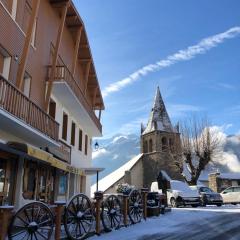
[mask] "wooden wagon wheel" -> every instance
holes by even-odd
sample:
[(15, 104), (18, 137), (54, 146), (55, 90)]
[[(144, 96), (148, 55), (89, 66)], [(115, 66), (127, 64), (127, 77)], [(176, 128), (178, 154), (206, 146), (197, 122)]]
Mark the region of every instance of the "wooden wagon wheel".
[(52, 212), (46, 204), (39, 202), (32, 202), (27, 204), (17, 211), (13, 217), (9, 227), (8, 234), (8, 238), (12, 240), (18, 240), (16, 239), (27, 240), (46, 240), (50, 239), (53, 231), (54, 223), (54, 218)]
[(82, 194), (78, 194), (78, 195), (73, 196), (70, 200), (65, 209), (64, 220), (64, 225), (67, 236), (71, 239), (76, 240), (83, 239), (90, 231), (92, 227), (94, 220), (93, 209), (92, 211), (91, 203), (89, 199), (86, 195)]
[(110, 195), (104, 200), (102, 204), (102, 208), (101, 217), (104, 229), (108, 231), (112, 230), (113, 229), (118, 229), (120, 226), (122, 218), (121, 209), (121, 203), (118, 197), (114, 195)]
[(143, 205), (141, 193), (137, 190), (132, 190), (129, 195), (129, 207), (128, 211), (129, 217), (132, 223), (134, 224), (140, 222), (143, 217)]

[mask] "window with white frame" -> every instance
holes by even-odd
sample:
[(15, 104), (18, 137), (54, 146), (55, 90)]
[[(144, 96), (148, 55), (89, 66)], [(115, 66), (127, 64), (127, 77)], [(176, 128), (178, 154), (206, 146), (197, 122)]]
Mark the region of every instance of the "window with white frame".
[(8, 79), (9, 77), (11, 61), (11, 57), (4, 48), (0, 46), (0, 73), (4, 78)]
[(31, 83), (31, 77), (26, 71), (25, 73), (23, 83), (23, 92), (25, 96), (30, 97)]

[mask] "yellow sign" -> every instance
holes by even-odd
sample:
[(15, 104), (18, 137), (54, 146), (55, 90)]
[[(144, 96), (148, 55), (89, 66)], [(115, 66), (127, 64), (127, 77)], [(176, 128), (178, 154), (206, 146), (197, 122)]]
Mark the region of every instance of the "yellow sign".
[(63, 162), (54, 157), (50, 154), (40, 149), (35, 148), (28, 145), (28, 155), (29, 155), (35, 158), (39, 159), (48, 163), (52, 166), (57, 168), (71, 173), (80, 175), (84, 175), (84, 174), (83, 170), (80, 169), (69, 165), (69, 164)]

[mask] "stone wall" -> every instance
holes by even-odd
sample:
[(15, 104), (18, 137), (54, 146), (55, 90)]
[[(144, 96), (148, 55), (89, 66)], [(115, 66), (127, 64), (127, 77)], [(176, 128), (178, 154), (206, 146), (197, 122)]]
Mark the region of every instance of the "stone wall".
[(167, 152), (152, 152), (154, 153), (144, 154), (143, 157), (143, 186), (146, 187), (150, 187), (152, 182), (156, 181), (160, 170), (164, 170), (169, 175), (171, 179), (178, 180), (183, 180), (183, 178), (175, 164), (173, 160)]

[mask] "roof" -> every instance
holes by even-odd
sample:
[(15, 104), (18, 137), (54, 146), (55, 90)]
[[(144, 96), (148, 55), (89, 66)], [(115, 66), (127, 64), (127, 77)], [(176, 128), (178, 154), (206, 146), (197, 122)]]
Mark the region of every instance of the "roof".
[[(105, 191), (114, 184), (121, 179), (125, 175), (125, 171), (131, 170), (134, 165), (140, 160), (143, 154), (139, 154), (130, 160), (119, 168), (103, 178), (98, 182), (98, 190), (101, 191)], [(91, 186), (91, 196), (96, 190), (96, 184), (95, 184)]]
[(240, 179), (240, 173), (221, 173), (219, 176), (219, 178), (224, 179), (234, 179), (232, 180), (236, 179), (236, 180)]
[[(105, 108), (103, 99), (97, 75), (90, 46), (86, 30), (84, 23), (81, 18), (78, 11), (75, 6), (73, 1), (71, 0), (69, 2), (69, 6), (67, 10), (66, 18), (65, 23), (66, 26), (69, 30), (75, 42), (78, 34), (78, 31), (81, 31), (80, 37), (80, 41), (78, 51), (78, 59), (84, 69), (85, 73), (87, 71), (88, 67), (87, 68), (88, 63), (90, 64), (88, 82), (88, 87), (96, 89), (96, 97), (95, 101), (94, 110), (104, 110)], [(59, 15), (61, 15), (61, 8), (69, 1), (63, 0), (49, 0), (51, 6), (59, 12)]]
[(171, 132), (176, 131), (172, 126), (171, 122), (166, 109), (164, 102), (160, 93), (160, 90), (158, 86), (156, 92), (156, 93), (152, 110), (151, 111), (147, 126), (145, 130), (144, 129), (143, 134), (146, 134), (153, 131), (158, 130), (162, 131)]
[(208, 176), (212, 174), (218, 174), (217, 177), (223, 179), (236, 180), (240, 180), (240, 173), (208, 173), (210, 174), (205, 174), (200, 176), (199, 179), (199, 181), (209, 181)]

